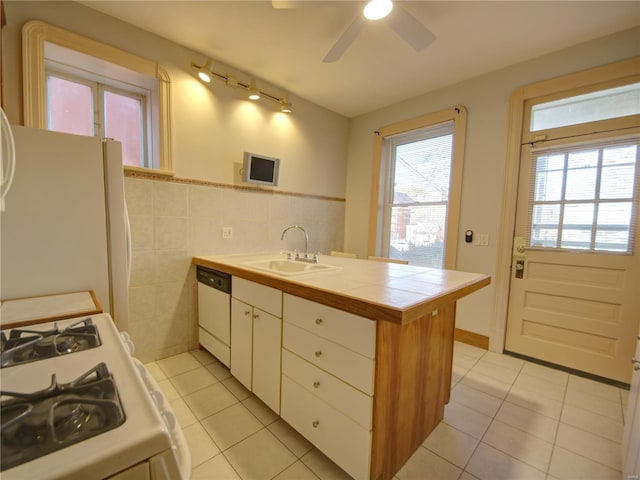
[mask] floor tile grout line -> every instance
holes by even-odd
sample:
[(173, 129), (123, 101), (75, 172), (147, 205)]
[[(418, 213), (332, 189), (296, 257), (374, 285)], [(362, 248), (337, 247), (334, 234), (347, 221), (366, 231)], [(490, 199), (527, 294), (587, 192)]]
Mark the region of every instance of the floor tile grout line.
[[(464, 386), (485, 395), (493, 398), (499, 400), (499, 405), (491, 416), (463, 404), (458, 404), (477, 413), (490, 417), (490, 422), (470, 455), (463, 468), (458, 466), (422, 444), (425, 449), (450, 464), (461, 470), (457, 477), (462, 476), (465, 472), (472, 475), (467, 469), (471, 460), (476, 453), (480, 445), (483, 444), (498, 451), (511, 458), (545, 474), (547, 478), (550, 476), (550, 467), (557, 449), (561, 448), (568, 451), (577, 456), (593, 462), (604, 467), (616, 471), (620, 470), (605, 463), (600, 462), (567, 449), (557, 444), (557, 441), (560, 429), (560, 425), (564, 424), (574, 429), (583, 431), (601, 439), (614, 443), (620, 443), (607, 437), (602, 436), (596, 432), (582, 428), (563, 421), (562, 419), (568, 406), (578, 408), (582, 407), (573, 405), (566, 402), (569, 391), (570, 375), (564, 380), (564, 391), (562, 398), (559, 418), (555, 418), (509, 401), (507, 399), (521, 375), (526, 375), (541, 380), (545, 378), (540, 378), (535, 375), (530, 375), (523, 371), (528, 362), (525, 361), (521, 364), (513, 381), (510, 382), (509, 388), (504, 397), (498, 397), (493, 394), (477, 388), (469, 384), (469, 375), (473, 370), (486, 356), (487, 351), (474, 360), (472, 365), (468, 368), (464, 368), (465, 373), (459, 377), (459, 380), (452, 385), (452, 390), (466, 379)], [(545, 439), (507, 423), (510, 427), (520, 431), (531, 436), (552, 444), (552, 449), (547, 466), (546, 470), (541, 470), (537, 467), (522, 460), (489, 444), (484, 441), (489, 430), (497, 419), (497, 415), (506, 403), (511, 404), (515, 406), (532, 412), (543, 417), (548, 418), (556, 422), (556, 429), (553, 437), (553, 441), (549, 442)], [(297, 459), (280, 472), (276, 474), (274, 478), (281, 474), (293, 465), (299, 461), (316, 477), (321, 478), (301, 459), (315, 448), (313, 447), (300, 457), (294, 452), (274, 433), (269, 430), (269, 426), (277, 422), (277, 419), (268, 424), (263, 423), (257, 415), (243, 403), (252, 397), (251, 396), (241, 399), (223, 382), (231, 377), (226, 376), (223, 380), (219, 378), (208, 369), (209, 373), (218, 381), (215, 383), (222, 383), (225, 389), (237, 400), (232, 406), (239, 403), (244, 406), (261, 425), (260, 429), (234, 444), (234, 446), (252, 436), (260, 432), (264, 429), (268, 430), (270, 434)], [(190, 355), (200, 364), (198, 366), (170, 376), (165, 372), (157, 361), (154, 362), (165, 377), (176, 391), (179, 399), (183, 400), (188, 409), (192, 414), (195, 419), (194, 426), (197, 422), (214, 444), (217, 448), (217, 445), (202, 424), (202, 421), (231, 407), (229, 406), (209, 416), (202, 419), (198, 419), (192, 409), (184, 400), (185, 395), (177, 391), (177, 389), (171, 379), (179, 375), (195, 370), (196, 368), (205, 367), (219, 362), (214, 361), (206, 364), (193, 354)], [(609, 421), (624, 425), (624, 404), (621, 389), (616, 388), (617, 398), (615, 402), (607, 398), (603, 395), (594, 395), (587, 392), (580, 392), (610, 403), (617, 403), (621, 410), (622, 422), (609, 417), (587, 409), (582, 409), (592, 414), (597, 415)], [(223, 451), (218, 448), (220, 450), (217, 455), (211, 457), (200, 464), (204, 463), (221, 454), (242, 480), (248, 480), (243, 478), (228, 460)], [(447, 426), (464, 434), (469, 435), (469, 434), (447, 423)], [(187, 396), (200, 390), (190, 392)], [(227, 451), (233, 446), (229, 446), (225, 451)], [(494, 365), (500, 367), (499, 362)]]
[[(200, 465), (219, 455), (222, 455), (237, 474), (242, 480), (245, 480), (233, 465), (229, 459), (224, 453), (240, 443), (263, 430), (267, 430), (284, 448), (292, 454), (295, 459), (295, 461), (290, 464), (283, 470), (277, 473), (273, 478), (279, 475), (299, 461), (303, 463), (307, 469), (312, 472), (313, 475), (320, 479), (302, 460), (302, 456), (308, 454), (314, 447), (310, 450), (307, 451), (300, 457), (293, 451), (276, 435), (267, 428), (278, 420), (277, 419), (268, 424), (264, 424), (243, 402), (252, 397), (250, 395), (244, 399), (238, 398), (223, 382), (223, 380), (218, 379), (212, 374), (227, 391), (236, 398), (237, 402), (222, 409), (202, 419), (198, 419), (193, 411), (185, 400), (186, 405), (189, 409), (196, 420), (194, 423), (188, 426), (194, 425), (198, 423), (219, 451), (217, 454), (204, 461)], [(220, 447), (211, 436), (206, 428), (202, 425), (202, 421), (228, 409), (240, 403), (261, 425), (260, 429), (245, 437), (232, 445), (230, 445), (223, 450)], [(166, 376), (169, 381), (176, 376), (180, 375), (188, 372), (183, 372), (172, 377)], [(184, 395), (178, 392), (180, 398), (184, 401)], [(196, 392), (190, 392), (187, 396), (191, 394)], [(174, 387), (176, 386), (171, 382)], [(227, 377), (226, 379), (232, 377)], [(196, 369), (192, 369), (191, 371)]]
[[(483, 444), (498, 451), (507, 456), (544, 474), (545, 478), (550, 474), (548, 472), (555, 444), (552, 444), (552, 450), (546, 470), (542, 470), (537, 467), (518, 458), (509, 453), (502, 450), (488, 443), (484, 442), (487, 433), (496, 420), (496, 416), (503, 404), (507, 401), (506, 399), (517, 379), (522, 373), (523, 368), (527, 364), (524, 360), (522, 364), (518, 370), (518, 374), (511, 383), (509, 390), (503, 399), (501, 399), (500, 405), (491, 419), (491, 421), (487, 427), (478, 443), (466, 463), (463, 471), (473, 475), (471, 472), (467, 471), (468, 466), (481, 444)], [(470, 369), (460, 381), (462, 381), (467, 374), (472, 370)]]

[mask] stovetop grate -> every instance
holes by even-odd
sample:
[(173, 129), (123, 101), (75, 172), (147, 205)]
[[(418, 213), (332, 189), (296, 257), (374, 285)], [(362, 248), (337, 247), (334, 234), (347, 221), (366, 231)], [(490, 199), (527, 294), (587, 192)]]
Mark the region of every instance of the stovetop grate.
[(113, 376), (108, 370), (105, 363), (100, 363), (72, 382), (65, 384), (58, 383), (56, 375), (52, 375), (51, 385), (44, 390), (33, 392), (16, 392), (0, 391), (0, 395), (6, 399), (1, 402), (2, 413), (0, 431), (0, 455), (1, 459), (0, 470), (5, 470), (95, 436), (120, 426), (126, 419)]
[(0, 367), (7, 367), (72, 353), (100, 346), (101, 342), (97, 327), (89, 317), (69, 325), (66, 329), (59, 329), (56, 323), (53, 328), (45, 330), (18, 328), (10, 330), (8, 339), (4, 331), (0, 335)]

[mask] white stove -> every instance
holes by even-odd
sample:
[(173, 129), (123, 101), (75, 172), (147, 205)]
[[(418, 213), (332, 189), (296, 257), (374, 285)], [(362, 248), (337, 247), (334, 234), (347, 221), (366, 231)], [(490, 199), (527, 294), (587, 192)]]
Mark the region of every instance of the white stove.
[[(186, 480), (190, 479), (190, 456), (183, 436), (166, 400), (155, 382), (140, 363), (130, 355), (130, 350), (107, 313), (90, 317), (89, 328), (84, 321), (78, 327), (79, 318), (31, 326), (29, 332), (18, 334), (4, 331), (3, 354), (16, 344), (20, 350), (25, 343), (34, 346), (32, 353), (18, 351), (11, 359), (3, 358), (0, 373), (0, 387), (2, 391), (2, 470), (0, 474), (3, 480), (24, 479), (119, 479)], [(78, 328), (96, 330), (99, 339), (87, 339), (84, 330), (76, 342), (68, 334)], [(78, 401), (92, 391), (97, 391), (98, 400)], [(79, 433), (83, 422), (95, 428), (86, 435)], [(29, 419), (29, 413), (46, 420), (44, 427), (39, 425), (40, 421)], [(44, 352), (53, 345), (54, 356), (47, 358)], [(24, 397), (34, 394), (44, 401)], [(16, 357), (25, 363), (12, 364)], [(56, 329), (52, 337), (43, 335)], [(107, 404), (108, 410), (102, 410), (102, 403)]]

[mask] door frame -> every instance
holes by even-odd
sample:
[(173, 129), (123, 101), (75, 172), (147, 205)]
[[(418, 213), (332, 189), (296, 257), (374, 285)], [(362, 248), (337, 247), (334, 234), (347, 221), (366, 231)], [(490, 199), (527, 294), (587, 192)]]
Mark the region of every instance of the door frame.
[(572, 90), (635, 75), (640, 71), (640, 56), (625, 60), (605, 65), (521, 87), (512, 94), (509, 102), (506, 159), (503, 180), (501, 215), (502, 221), (499, 232), (497, 261), (495, 278), (494, 313), (490, 325), (489, 350), (502, 353), (505, 344), (510, 287), (513, 240), (515, 225), (522, 136), (525, 116), (525, 101), (566, 90)]

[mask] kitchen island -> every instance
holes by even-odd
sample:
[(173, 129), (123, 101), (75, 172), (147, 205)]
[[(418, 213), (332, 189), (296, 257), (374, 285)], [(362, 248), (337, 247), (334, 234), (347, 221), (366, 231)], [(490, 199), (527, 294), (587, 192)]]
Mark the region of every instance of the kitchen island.
[[(278, 254), (194, 256), (193, 264), (230, 274), (237, 283), (232, 285), (245, 304), (251, 302), (251, 296), (263, 289), (281, 294), (282, 310), (271, 315), (281, 326), (281, 373), (281, 402), (265, 402), (342, 468), (357, 479), (385, 480), (393, 477), (442, 419), (450, 395), (456, 301), (491, 283), (488, 275), (328, 256), (320, 258), (320, 262), (337, 268), (317, 273), (285, 274), (256, 269), (245, 264), (261, 260), (287, 258)], [(234, 345), (232, 320), (231, 370), (234, 374)], [(258, 306), (253, 311), (266, 315)]]

